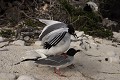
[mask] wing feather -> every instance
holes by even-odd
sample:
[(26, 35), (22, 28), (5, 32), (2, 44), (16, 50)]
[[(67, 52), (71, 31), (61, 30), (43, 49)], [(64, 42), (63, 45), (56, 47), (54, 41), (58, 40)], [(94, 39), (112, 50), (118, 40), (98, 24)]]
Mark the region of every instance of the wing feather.
[(63, 38), (66, 34), (68, 32), (65, 31), (61, 33), (59, 33), (59, 34), (54, 36), (52, 39), (48, 39), (44, 44), (44, 48), (46, 49), (50, 49), (52, 46), (56, 46)]
[(68, 62), (70, 62), (70, 60), (69, 59), (64, 57), (65, 56), (60, 55), (56, 55), (56, 56), (49, 57), (45, 59), (41, 59), (35, 62), (36, 63), (44, 65), (54, 66), (58, 66), (63, 65)]

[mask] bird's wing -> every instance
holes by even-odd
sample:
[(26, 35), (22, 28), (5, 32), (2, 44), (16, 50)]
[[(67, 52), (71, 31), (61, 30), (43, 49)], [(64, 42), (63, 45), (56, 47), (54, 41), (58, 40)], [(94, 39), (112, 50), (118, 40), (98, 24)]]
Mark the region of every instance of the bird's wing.
[(44, 27), (46, 28), (44, 28), (39, 36), (39, 40), (42, 40), (43, 37), (48, 34), (52, 31), (53, 31), (60, 28), (67, 28), (66, 24), (61, 22), (50, 20), (40, 20), (42, 19), (38, 20), (48, 25)]
[(53, 37), (54, 36), (50, 36), (53, 38), (49, 38), (44, 44), (44, 48), (46, 49), (50, 49), (52, 46), (56, 46), (63, 38), (66, 34), (68, 32), (65, 31), (63, 32), (58, 34)]
[(39, 21), (47, 25), (48, 26), (58, 23), (62, 23), (61, 22), (52, 20), (40, 19), (38, 19)]
[(63, 64), (67, 63), (71, 61), (69, 59), (64, 57), (65, 56), (58, 55), (56, 56), (49, 57), (45, 59), (41, 59), (34, 62), (40, 64), (44, 65), (55, 66), (65, 65)]

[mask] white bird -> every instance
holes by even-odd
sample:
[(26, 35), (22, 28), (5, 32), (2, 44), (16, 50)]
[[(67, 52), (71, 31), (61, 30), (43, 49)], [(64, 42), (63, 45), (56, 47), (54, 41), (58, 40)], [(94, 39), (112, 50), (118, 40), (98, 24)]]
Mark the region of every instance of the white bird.
[(39, 49), (35, 50), (36, 52), (40, 54), (41, 58), (46, 58), (46, 55), (54, 55), (58, 54), (58, 55), (63, 53), (68, 50), (70, 45), (71, 39), (71, 35), (72, 35), (76, 36), (75, 31), (72, 25), (68, 25), (64, 23), (56, 21), (50, 20), (39, 19), (39, 21), (43, 22), (44, 23), (48, 25), (42, 30), (42, 31), (39, 37), (40, 41), (41, 40), (43, 47), (43, 49)]

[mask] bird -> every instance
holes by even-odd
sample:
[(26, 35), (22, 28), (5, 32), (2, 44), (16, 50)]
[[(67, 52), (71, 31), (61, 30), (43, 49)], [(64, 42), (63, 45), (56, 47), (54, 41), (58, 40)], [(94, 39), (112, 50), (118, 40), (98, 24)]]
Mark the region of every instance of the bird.
[(39, 59), (35, 61), (35, 63), (40, 64), (51, 67), (54, 67), (54, 72), (60, 76), (64, 76), (65, 75), (61, 75), (60, 68), (63, 68), (68, 66), (72, 64), (74, 59), (74, 55), (78, 52), (80, 52), (80, 50), (75, 50), (74, 48), (70, 48), (66, 53), (66, 56), (68, 57), (66, 57), (62, 55), (53, 55), (43, 59)]
[(73, 48), (71, 48), (64, 54), (66, 54), (66, 58), (64, 55), (52, 55), (42, 59), (39, 59), (39, 57), (32, 59), (25, 59), (15, 64), (16, 65), (20, 64), (22, 62), (29, 61), (33, 61), (37, 64), (40, 64), (44, 66), (53, 67), (54, 69), (54, 73), (55, 73), (60, 76), (64, 76), (66, 75), (61, 75), (60, 68), (64, 68), (73, 64), (74, 56), (76, 53), (81, 51), (82, 50), (77, 50)]
[(43, 46), (43, 47), (44, 48), (35, 50), (39, 55), (40, 53), (41, 58), (46, 58), (47, 56), (45, 55), (56, 55), (56, 54), (58, 55), (63, 53), (68, 50), (70, 45), (71, 39), (71, 35), (74, 35), (76, 37), (77, 35), (75, 34), (75, 30), (71, 24), (66, 24), (62, 22), (51, 20), (40, 19), (38, 20), (48, 25), (44, 28), (39, 36), (39, 40), (40, 40)]

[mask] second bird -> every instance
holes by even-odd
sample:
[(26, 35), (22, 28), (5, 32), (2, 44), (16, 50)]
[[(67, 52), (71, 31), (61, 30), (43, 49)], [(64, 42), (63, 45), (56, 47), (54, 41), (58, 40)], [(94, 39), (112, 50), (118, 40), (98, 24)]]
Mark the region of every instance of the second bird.
[(50, 20), (39, 19), (39, 21), (40, 21), (47, 24), (47, 25), (43, 30), (40, 35), (39, 38), (41, 40), (43, 47), (43, 49), (39, 49), (35, 51), (41, 55), (41, 57), (45, 58), (46, 56), (44, 55), (52, 55), (61, 54), (68, 50), (70, 45), (71, 38), (71, 34), (72, 35), (76, 36), (75, 31), (72, 25), (68, 25), (64, 23), (56, 21)]

